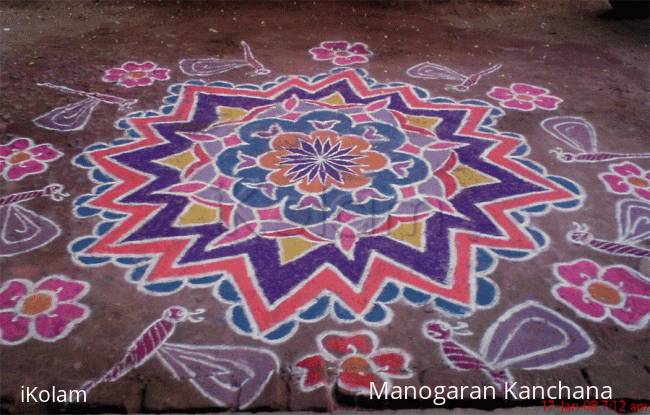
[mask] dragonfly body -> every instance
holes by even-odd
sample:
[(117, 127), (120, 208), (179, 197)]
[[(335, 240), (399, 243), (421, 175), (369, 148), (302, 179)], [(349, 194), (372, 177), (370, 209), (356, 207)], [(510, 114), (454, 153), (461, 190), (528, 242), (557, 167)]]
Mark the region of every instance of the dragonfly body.
[(464, 329), (466, 325), (461, 325), (456, 328), (452, 328), (446, 323), (439, 321), (428, 322), (425, 328), (426, 335), (432, 340), (440, 344), (442, 353), (451, 366), (459, 370), (482, 370), (491, 380), (496, 385), (504, 391), (506, 382), (510, 382), (510, 373), (506, 370), (497, 370), (493, 368), (481, 357), (452, 340), (453, 334), (465, 335), (472, 334)]
[(115, 365), (101, 377), (95, 381), (86, 382), (81, 389), (87, 391), (100, 383), (114, 381), (145, 362), (156, 353), (161, 346), (171, 337), (175, 330), (176, 324), (183, 321), (199, 322), (204, 319), (195, 315), (205, 312), (202, 308), (192, 313), (183, 307), (177, 306), (173, 306), (164, 311), (162, 317), (146, 328), (133, 342), (120, 362)]

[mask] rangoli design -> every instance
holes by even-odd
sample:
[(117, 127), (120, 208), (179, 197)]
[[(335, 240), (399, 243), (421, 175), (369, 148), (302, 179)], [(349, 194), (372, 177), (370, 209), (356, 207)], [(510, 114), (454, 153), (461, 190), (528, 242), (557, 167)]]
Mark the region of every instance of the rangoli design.
[(584, 193), (578, 185), (564, 178), (547, 174), (545, 169), (525, 157), (529, 149), (523, 136), (496, 131), (492, 126), (503, 111), (480, 100), (455, 101), (445, 98), (431, 98), (426, 91), (406, 84), (379, 84), (360, 70), (341, 68), (315, 77), (282, 77), (260, 86), (193, 80), (170, 88), (171, 95), (158, 111), (135, 113), (117, 123), (126, 132), (120, 140), (90, 146), (74, 160), (75, 165), (89, 169), (89, 176), (97, 185), (92, 193), (76, 199), (74, 213), (79, 217), (98, 216), (103, 220), (91, 235), (74, 240), (68, 247), (78, 265), (97, 266), (111, 262), (128, 269), (125, 277), (149, 294), (165, 295), (186, 287), (210, 287), (217, 300), (230, 304), (226, 319), (236, 332), (271, 342), (284, 341), (294, 334), (298, 324), (330, 316), (339, 321), (362, 321), (369, 325), (385, 324), (393, 316), (388, 304), (401, 299), (414, 306), (430, 304), (458, 317), (494, 303), (499, 290), (489, 277), (499, 258), (524, 261), (547, 247), (549, 237), (529, 224), (529, 216), (580, 208)]
[(87, 294), (90, 288), (90, 284), (83, 281), (72, 280), (65, 276), (55, 275), (43, 279), (36, 284), (31, 281), (23, 279), (12, 279), (5, 282), (0, 288), (0, 345), (15, 345), (23, 343), (32, 338), (46, 342), (53, 342), (65, 337), (78, 324), (90, 316), (90, 309), (77, 301)]
[(12, 181), (18, 181), (29, 175), (41, 173), (47, 170), (50, 163), (62, 157), (63, 153), (55, 149), (49, 143), (37, 145), (29, 138), (22, 137), (14, 139), (6, 145), (0, 145), (0, 173), (5, 180)]

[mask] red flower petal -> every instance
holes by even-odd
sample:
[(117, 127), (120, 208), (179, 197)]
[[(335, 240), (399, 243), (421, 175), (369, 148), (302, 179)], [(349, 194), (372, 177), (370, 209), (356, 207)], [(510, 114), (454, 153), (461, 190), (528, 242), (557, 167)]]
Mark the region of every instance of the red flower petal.
[(370, 373), (359, 373), (343, 371), (339, 375), (338, 381), (340, 386), (348, 390), (352, 391), (356, 391), (360, 389), (366, 390), (366, 391), (370, 390), (370, 384), (374, 382), (377, 390), (381, 389), (383, 385), (383, 382), (379, 380), (376, 376)]
[(356, 56), (340, 57), (336, 57), (333, 61), (334, 64), (342, 66), (358, 63), (363, 63), (368, 61), (367, 57), (362, 56), (354, 55)]
[(629, 294), (640, 295), (650, 297), (650, 284), (641, 280), (630, 273), (627, 269), (620, 267), (610, 267), (602, 274), (602, 279), (611, 283), (619, 288), (622, 293)]
[(526, 84), (517, 84), (519, 83), (511, 85), (511, 90), (518, 94), (524, 94), (536, 96), (543, 95), (549, 93), (550, 91), (546, 89)]
[(335, 57), (335, 53), (330, 50), (322, 48), (313, 48), (308, 51), (312, 54), (314, 60), (330, 60)]
[(369, 336), (365, 334), (359, 334), (352, 336), (346, 336), (330, 335), (323, 338), (322, 343), (324, 348), (335, 356), (339, 358), (355, 352), (357, 353), (368, 354), (374, 349), (373, 339)]
[(624, 307), (620, 309), (610, 309), (610, 313), (614, 318), (619, 320), (623, 323), (629, 325), (636, 325), (650, 314), (650, 298), (645, 298), (630, 296), (627, 300)]
[(344, 51), (348, 50), (349, 44), (348, 42), (343, 41), (340, 41), (336, 42), (325, 42), (321, 43), (321, 47), (335, 51)]
[(584, 297), (584, 293), (580, 288), (574, 287), (561, 286), (554, 290), (560, 297), (571, 305), (577, 310), (582, 313), (595, 318), (599, 318), (605, 316), (605, 309), (602, 305)]
[(406, 360), (404, 356), (396, 352), (384, 352), (372, 357), (372, 361), (378, 366), (380, 372), (384, 372), (395, 375), (402, 375), (408, 372), (408, 370), (405, 366)]
[(322, 356), (318, 355), (314, 355), (301, 360), (296, 365), (299, 367), (307, 369), (307, 372), (303, 379), (303, 383), (305, 387), (309, 387), (321, 384), (326, 385), (328, 384), (326, 363)]

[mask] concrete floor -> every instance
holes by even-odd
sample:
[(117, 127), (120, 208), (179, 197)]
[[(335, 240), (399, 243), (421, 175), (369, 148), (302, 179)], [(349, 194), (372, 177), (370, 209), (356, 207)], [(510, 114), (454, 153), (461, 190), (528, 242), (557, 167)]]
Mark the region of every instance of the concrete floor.
[[(647, 14), (612, 9), (608, 1), (281, 1), (4, 1), (0, 3), (0, 406), (2, 413), (205, 413), (221, 411), (399, 413), (563, 413), (560, 406), (595, 401), (590, 410), (646, 413), (650, 398), (650, 171), (649, 30)], [(72, 390), (85, 390), (86, 402), (69, 402)], [(559, 386), (568, 386), (570, 396), (552, 399)], [(371, 382), (389, 394), (373, 398)]]

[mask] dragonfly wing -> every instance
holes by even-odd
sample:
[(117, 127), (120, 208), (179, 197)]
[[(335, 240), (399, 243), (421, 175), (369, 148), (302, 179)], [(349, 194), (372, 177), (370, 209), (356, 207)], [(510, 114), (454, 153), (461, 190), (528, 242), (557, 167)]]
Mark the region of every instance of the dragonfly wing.
[(650, 204), (641, 200), (631, 199), (625, 199), (617, 203), (617, 211), (619, 219), (619, 241), (634, 244), (641, 242), (650, 238)]
[(184, 59), (179, 62), (180, 69), (186, 74), (192, 76), (208, 76), (222, 73), (249, 65), (245, 60), (236, 59), (204, 58), (206, 59)]
[(493, 368), (499, 368), (546, 369), (556, 367), (583, 359), (593, 354), (595, 347), (592, 341), (583, 329), (568, 319), (534, 301), (528, 301), (512, 308), (507, 311), (494, 323), (488, 328), (481, 342), (481, 353)]
[(240, 408), (244, 408), (257, 398), (268, 382), (272, 374), (279, 367), (277, 357), (271, 352), (265, 349), (240, 346), (222, 346), (218, 345), (200, 346), (177, 344), (164, 344), (159, 351), (158, 355), (165, 365), (177, 378), (190, 380), (195, 387), (205, 396), (219, 405)]
[(553, 117), (543, 120), (541, 124), (542, 128), (550, 134), (561, 141), (579, 151), (589, 153), (593, 153), (597, 152), (596, 145), (596, 132), (594, 127), (589, 122), (579, 117), (562, 116), (558, 117)]
[(60, 234), (60, 229), (51, 221), (29, 210), (16, 205), (0, 206), (0, 257), (7, 256), (29, 251), (45, 245)]
[(69, 131), (80, 130), (84, 128), (95, 108), (101, 101), (95, 98), (88, 98), (79, 102), (56, 108), (53, 110), (33, 120), (36, 125), (43, 128), (59, 131)]
[(406, 73), (410, 76), (415, 78), (436, 79), (456, 81), (466, 81), (467, 77), (453, 70), (443, 66), (427, 62), (423, 62), (408, 69)]

